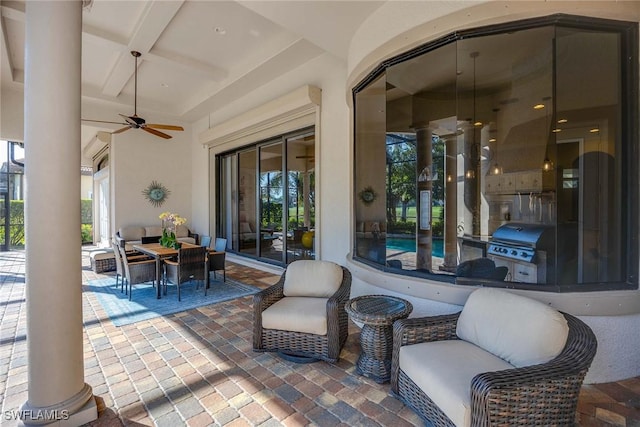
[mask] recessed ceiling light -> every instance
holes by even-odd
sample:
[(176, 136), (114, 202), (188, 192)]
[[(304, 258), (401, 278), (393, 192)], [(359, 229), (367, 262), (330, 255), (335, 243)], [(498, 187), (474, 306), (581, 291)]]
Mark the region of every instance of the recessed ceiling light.
[(553, 133), (557, 133), (562, 131), (562, 129), (557, 128), (552, 130)]
[(532, 107), (537, 110), (545, 108), (545, 105), (543, 104), (537, 104)]
[(483, 125), (483, 123), (479, 121), (478, 121), (474, 123), (474, 127), (475, 126), (479, 127)]
[(559, 119), (558, 122), (560, 124), (567, 123), (568, 121), (568, 119)]
[(215, 27), (214, 29), (215, 33), (221, 35), (225, 35), (226, 33), (226, 29), (222, 27)]
[(590, 129), (590, 133), (598, 133), (600, 131), (599, 128), (592, 128), (594, 129)]

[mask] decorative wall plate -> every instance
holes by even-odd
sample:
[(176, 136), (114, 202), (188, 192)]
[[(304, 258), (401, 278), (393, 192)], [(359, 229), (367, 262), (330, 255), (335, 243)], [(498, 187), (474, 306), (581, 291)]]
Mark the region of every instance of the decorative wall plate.
[(163, 185), (154, 180), (150, 185), (141, 192), (149, 202), (156, 207), (161, 206), (165, 201), (170, 193), (170, 191)]
[(365, 205), (369, 205), (374, 202), (377, 197), (376, 193), (371, 186), (368, 186), (363, 189), (359, 194), (360, 199)]

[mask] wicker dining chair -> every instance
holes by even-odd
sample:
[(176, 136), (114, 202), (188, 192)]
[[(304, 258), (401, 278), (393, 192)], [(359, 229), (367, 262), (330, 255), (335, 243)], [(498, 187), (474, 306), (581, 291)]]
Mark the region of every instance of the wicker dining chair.
[(253, 350), (261, 352), (276, 352), (289, 356), (322, 360), (332, 363), (337, 362), (342, 348), (348, 336), (348, 317), (344, 307), (350, 295), (351, 275), (348, 269), (327, 261), (299, 260), (288, 265), (287, 269), (276, 284), (254, 295), (254, 325)]
[(128, 258), (127, 254), (124, 247), (120, 246), (118, 249), (124, 272), (125, 284), (128, 289), (129, 300), (132, 300), (132, 286), (138, 284), (150, 282), (155, 282), (156, 278), (156, 265), (155, 260), (147, 258)]
[(226, 282), (226, 251), (227, 239), (223, 238), (216, 238), (215, 241), (214, 251), (209, 252), (209, 271), (213, 271), (214, 275), (214, 280), (216, 280), (216, 271), (223, 270), (223, 282)]
[(116, 282), (115, 286), (116, 290), (120, 282), (120, 289), (122, 293), (125, 289), (125, 281), (126, 279), (122, 259), (120, 253), (119, 247), (116, 241), (112, 239), (111, 243), (114, 254), (116, 266)]
[[(165, 292), (167, 281), (177, 285), (178, 301), (181, 301), (180, 285), (193, 280), (205, 282), (207, 276), (209, 271), (206, 261), (207, 253), (207, 248), (202, 246), (182, 248), (178, 249), (178, 255), (175, 261), (170, 259), (164, 260), (165, 268)], [(206, 283), (204, 286), (206, 296)]]
[[(565, 346), (559, 355), (548, 362), (529, 366), (477, 374), (469, 385), (471, 395), (470, 426), (484, 426), (575, 425), (575, 420), (578, 397), (583, 380), (595, 355), (597, 346), (596, 337), (588, 326), (578, 319), (566, 313), (561, 313), (567, 319), (569, 331)], [(400, 347), (431, 341), (458, 340), (456, 329), (460, 313), (455, 314), (398, 320), (394, 323), (392, 371), (391, 376), (391, 393), (413, 410), (430, 426), (455, 426), (454, 422), (431, 399), (402, 369), (399, 362)]]
[(202, 235), (200, 238), (200, 246), (204, 246), (203, 247), (209, 248), (209, 247), (211, 243), (211, 236), (207, 235)]

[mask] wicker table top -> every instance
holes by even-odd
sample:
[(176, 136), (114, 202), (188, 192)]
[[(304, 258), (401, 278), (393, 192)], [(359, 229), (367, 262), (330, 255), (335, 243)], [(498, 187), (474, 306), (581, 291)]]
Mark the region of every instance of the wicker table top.
[(386, 295), (366, 295), (350, 299), (345, 306), (347, 313), (351, 316), (352, 320), (359, 321), (371, 325), (390, 325), (396, 320), (406, 317), (410, 314), (413, 308), (410, 302), (397, 297)]

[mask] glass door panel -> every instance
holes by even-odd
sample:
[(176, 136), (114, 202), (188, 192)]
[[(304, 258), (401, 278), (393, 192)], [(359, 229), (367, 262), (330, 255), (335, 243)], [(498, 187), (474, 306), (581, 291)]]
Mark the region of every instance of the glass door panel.
[(261, 257), (283, 262), (283, 245), (282, 236), (283, 208), (285, 199), (283, 173), (283, 143), (277, 143), (260, 147), (260, 164), (259, 177), (260, 195), (259, 248)]
[(256, 173), (257, 169), (256, 148), (238, 153), (238, 236), (237, 236), (239, 252), (250, 255), (257, 256), (258, 254), (257, 245), (258, 241), (255, 237), (259, 235), (259, 226), (257, 222), (257, 212)]
[(286, 240), (287, 248), (287, 263), (300, 259), (315, 259), (315, 237), (314, 233), (315, 223), (315, 136), (312, 132), (287, 139), (287, 170), (288, 208), (286, 214), (287, 236)]
[(237, 204), (238, 196), (237, 154), (232, 154), (220, 158), (220, 165), (219, 183), (220, 193), (219, 204), (217, 208), (218, 228), (217, 236), (228, 239), (228, 247), (235, 251), (239, 251), (239, 234), (233, 230), (238, 230), (238, 208)]

